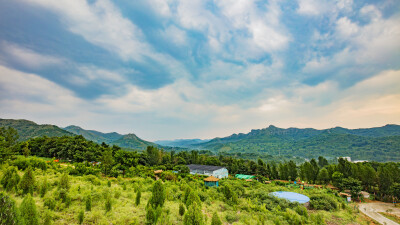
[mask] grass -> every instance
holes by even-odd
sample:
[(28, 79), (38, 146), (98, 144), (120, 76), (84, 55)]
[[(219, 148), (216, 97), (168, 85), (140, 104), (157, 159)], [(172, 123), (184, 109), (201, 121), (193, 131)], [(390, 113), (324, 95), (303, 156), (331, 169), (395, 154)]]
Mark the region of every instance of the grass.
[(400, 223), (400, 217), (396, 215), (390, 213), (384, 212), (379, 212), (380, 214), (389, 219), (397, 223)]
[[(70, 186), (68, 193), (71, 198), (71, 203), (69, 207), (60, 201), (56, 202), (56, 208), (50, 212), (52, 217), (53, 224), (78, 224), (78, 215), (80, 211), (85, 209), (85, 196), (92, 193), (92, 210), (84, 213), (84, 224), (145, 224), (146, 218), (146, 206), (151, 194), (152, 187), (155, 181), (150, 178), (108, 178), (100, 176), (73, 176), (69, 175)], [(252, 224), (273, 224), (277, 221), (283, 221), (282, 224), (287, 224), (286, 217), (290, 211), (275, 209), (269, 212), (259, 199), (248, 197), (255, 193), (267, 193), (275, 191), (293, 191), (310, 196), (316, 194), (332, 195), (339, 201), (331, 192), (325, 189), (313, 189), (305, 190), (255, 182), (248, 182), (240, 180), (222, 180), (220, 185), (227, 185), (242, 188), (237, 205), (230, 205), (225, 202), (224, 196), (219, 188), (206, 188), (201, 180), (191, 180), (184, 179), (180, 181), (164, 181), (166, 192), (166, 201), (158, 224), (183, 224), (183, 217), (179, 215), (179, 205), (184, 194), (184, 187), (188, 185), (203, 197), (202, 211), (206, 224), (210, 224), (213, 213), (217, 212), (224, 225), (232, 222), (239, 225)], [(57, 198), (58, 181), (67, 167), (60, 167), (43, 171), (39, 169), (34, 170), (37, 188), (33, 196), (40, 215), (44, 216), (47, 209), (44, 205), (44, 198), (40, 197), (38, 188), (46, 176), (49, 187), (45, 197)], [(359, 224), (369, 224), (365, 218), (353, 209), (353, 204), (345, 208), (332, 212), (317, 210), (308, 210), (310, 216), (307, 220), (309, 224), (313, 224), (311, 216), (320, 215), (326, 223), (337, 224), (349, 224), (355, 221)], [(112, 211), (106, 212), (105, 208), (105, 197), (108, 193), (112, 195)], [(19, 207), (24, 197), (17, 193), (9, 193)], [(136, 187), (141, 188), (142, 194), (140, 204), (135, 206)], [(1, 178), (4, 170), (2, 166), (0, 173)], [(111, 188), (106, 184), (111, 180)], [(23, 171), (19, 171), (19, 175), (23, 176)], [(125, 182), (126, 190), (122, 190)]]

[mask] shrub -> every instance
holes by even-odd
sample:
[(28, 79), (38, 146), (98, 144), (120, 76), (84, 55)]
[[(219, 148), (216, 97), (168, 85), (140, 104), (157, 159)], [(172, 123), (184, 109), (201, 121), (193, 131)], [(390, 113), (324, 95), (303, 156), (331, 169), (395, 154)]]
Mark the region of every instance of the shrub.
[(1, 192), (0, 193), (0, 224), (8, 225), (15, 225), (20, 224), (20, 220), (17, 208), (16, 207), (15, 202), (8, 196)]
[(90, 181), (92, 184), (97, 185), (101, 185), (101, 182), (100, 181), (96, 176), (92, 175), (87, 175), (86, 177), (85, 175), (85, 180)]
[(219, 217), (218, 216), (217, 212), (214, 212), (212, 219), (211, 225), (222, 225), (222, 223)]
[(51, 214), (49, 210), (46, 210), (43, 217), (43, 225), (51, 225), (52, 223), (52, 218)]
[(51, 210), (55, 210), (54, 209), (56, 205), (56, 202), (53, 198), (49, 197), (45, 197), (47, 198), (44, 198), (44, 206)]
[(92, 205), (92, 197), (90, 192), (86, 197), (85, 202), (86, 207), (86, 211), (91, 211)]
[(183, 204), (181, 203), (180, 202), (179, 209), (179, 213), (182, 217), (183, 216), (185, 212), (185, 208)]
[(23, 224), (35, 225), (39, 225), (39, 218), (35, 202), (30, 194), (28, 194), (23, 200), (20, 207), (21, 217), (22, 215), (22, 221), (25, 223)]
[(78, 220), (79, 224), (82, 224), (84, 219), (84, 212), (85, 211), (81, 210), (78, 216)]
[(336, 210), (338, 209), (338, 205), (337, 201), (333, 199), (333, 198), (326, 195), (316, 195), (311, 197), (310, 198), (310, 207), (311, 209), (322, 210), (331, 211)]
[(105, 202), (105, 208), (106, 212), (108, 212), (112, 210), (112, 200), (110, 195), (107, 195)]
[(115, 190), (114, 196), (117, 200), (121, 195), (121, 191), (117, 190), (116, 192)]
[(296, 206), (294, 210), (297, 211), (295, 212), (301, 216), (305, 216), (304, 217), (308, 218), (308, 216), (307, 209), (303, 206), (299, 206), (301, 205), (297, 206)]
[(33, 174), (31, 166), (30, 168), (29, 166), (26, 170), (25, 174), (24, 174), (20, 183), (19, 182), (19, 187), (22, 191), (24, 195), (25, 194), (29, 193), (32, 195), (33, 195), (33, 191), (35, 186), (35, 178)]
[(237, 221), (238, 221), (239, 218), (238, 217), (236, 214), (228, 214), (230, 213), (226, 214), (225, 219), (226, 219), (228, 223), (233, 223)]
[(136, 197), (135, 204), (138, 206), (140, 204), (141, 196), (141, 192), (139, 189), (136, 195)]
[(184, 225), (193, 225), (193, 224), (197, 225), (201, 225), (205, 224), (203, 216), (201, 210), (200, 206), (195, 202), (194, 203), (190, 205), (187, 212), (184, 217)]
[(191, 191), (188, 198), (187, 199), (186, 204), (187, 208), (194, 203), (198, 203), (196, 204), (201, 205), (201, 201), (199, 197), (195, 191)]
[(152, 208), (162, 207), (164, 204), (166, 196), (164, 186), (160, 180), (159, 180), (153, 185), (152, 195), (149, 201), (149, 203), (154, 207)]
[(70, 187), (69, 178), (68, 174), (67, 173), (63, 173), (63, 174), (60, 179), (59, 186), (60, 189), (64, 189), (68, 191)]
[(43, 180), (40, 190), (40, 196), (43, 198), (45, 195), (47, 191), (48, 186), (47, 179), (48, 178), (44, 178), (44, 182)]
[(111, 181), (109, 179), (107, 183), (108, 187), (111, 187)]
[(29, 167), (42, 169), (43, 170), (47, 170), (47, 165), (45, 161), (41, 159), (35, 157), (27, 158), (23, 157), (19, 157), (11, 163), (13, 164), (13, 165), (18, 167), (18, 169), (23, 170), (24, 170)]
[(326, 224), (324, 219), (322, 215), (320, 214), (311, 214), (311, 220), (315, 223), (313, 224), (320, 225)]
[(19, 181), (20, 183), (20, 177), (17, 172), (17, 170), (15, 167), (11, 166), (5, 171), (5, 172), (0, 182), (3, 187), (6, 191), (10, 191), (13, 189), (15, 189), (16, 191)]

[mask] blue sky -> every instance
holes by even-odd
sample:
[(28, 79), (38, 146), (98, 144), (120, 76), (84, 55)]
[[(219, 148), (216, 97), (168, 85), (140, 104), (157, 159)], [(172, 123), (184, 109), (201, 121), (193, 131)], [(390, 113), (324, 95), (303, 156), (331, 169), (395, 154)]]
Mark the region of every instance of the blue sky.
[(106, 132), (134, 133), (147, 140), (186, 138), (211, 138), (266, 127), (271, 124), (280, 127), (304, 127), (325, 128), (339, 126), (351, 128), (379, 126), (389, 123), (400, 124), (400, 2), (395, 0), (371, 1), (336, 0), (259, 1), (255, 0), (115, 0), (0, 0), (0, 117), (29, 119), (39, 123), (49, 123), (61, 126), (74, 125)]

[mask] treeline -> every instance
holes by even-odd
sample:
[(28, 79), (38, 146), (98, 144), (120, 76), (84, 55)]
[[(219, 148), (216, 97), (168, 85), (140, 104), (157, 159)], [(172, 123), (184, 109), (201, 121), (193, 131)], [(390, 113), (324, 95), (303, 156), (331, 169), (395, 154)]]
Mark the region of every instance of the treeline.
[(400, 199), (400, 163), (385, 163), (372, 162), (352, 163), (340, 158), (337, 164), (331, 164), (323, 157), (299, 164), (291, 160), (277, 164), (273, 162), (266, 163), (260, 159), (256, 161), (237, 158), (221, 155), (216, 156), (206, 151), (201, 152), (197, 151), (165, 151), (149, 145), (144, 152), (132, 151), (126, 151), (117, 146), (110, 146), (106, 144), (98, 144), (87, 140), (81, 136), (67, 137), (40, 137), (31, 139), (25, 142), (17, 142), (18, 136), (15, 130), (11, 128), (0, 128), (0, 154), (4, 155), (3, 160), (13, 155), (12, 153), (26, 156), (31, 155), (67, 160), (76, 163), (74, 173), (83, 174), (89, 174), (95, 172), (92, 168), (90, 162), (101, 162), (100, 166), (103, 173), (109, 176), (128, 176), (134, 173), (143, 173), (143, 176), (153, 176), (152, 169), (174, 170), (183, 173), (188, 173), (187, 164), (197, 164), (221, 166), (226, 167), (231, 175), (238, 174), (250, 174), (255, 175), (259, 181), (271, 180), (273, 179), (306, 181), (313, 184), (332, 184), (341, 190), (349, 189), (356, 198), (362, 189), (375, 194), (379, 199), (388, 200), (394, 197)]

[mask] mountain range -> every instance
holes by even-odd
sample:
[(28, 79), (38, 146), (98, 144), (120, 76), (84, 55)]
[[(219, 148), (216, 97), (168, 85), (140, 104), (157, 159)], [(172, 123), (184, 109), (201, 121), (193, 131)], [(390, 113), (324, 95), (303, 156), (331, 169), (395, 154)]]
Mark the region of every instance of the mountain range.
[(169, 141), (156, 141), (155, 143), (143, 140), (132, 133), (124, 135), (115, 132), (109, 133), (104, 133), (93, 130), (86, 130), (77, 126), (69, 126), (64, 128), (60, 128), (54, 125), (39, 125), (31, 121), (25, 120), (0, 119), (0, 127), (5, 126), (10, 126), (15, 128), (19, 133), (21, 140), (42, 136), (66, 136), (81, 135), (87, 139), (99, 143), (103, 142), (110, 145), (117, 145), (123, 148), (143, 150), (149, 145), (171, 149), (171, 147), (176, 147), (189, 149), (208, 150), (216, 153), (227, 154), (239, 154), (247, 153), (258, 155), (284, 156), (288, 158), (295, 156), (307, 158), (317, 157), (321, 155), (327, 157), (332, 157), (349, 156), (354, 159), (365, 160), (388, 161), (400, 161), (400, 125), (390, 124), (380, 127), (357, 129), (350, 129), (339, 127), (321, 130), (310, 128), (301, 129), (299, 128), (279, 128), (272, 125), (266, 128), (252, 130), (248, 133), (233, 134), (227, 137), (219, 138), (215, 138), (210, 140), (192, 139), (180, 139)]
[(134, 134), (129, 134), (123, 135), (115, 132), (109, 133), (103, 133), (98, 131), (90, 130), (86, 130), (80, 127), (72, 125), (64, 128), (61, 128), (54, 125), (39, 125), (31, 121), (25, 120), (0, 119), (0, 127), (11, 127), (15, 128), (19, 132), (19, 141), (24, 141), (32, 138), (44, 136), (52, 137), (59, 136), (68, 136), (81, 135), (88, 140), (90, 140), (100, 144), (104, 142), (105, 143), (111, 145), (117, 145), (123, 148), (143, 150), (149, 145), (154, 146), (158, 146), (157, 144), (143, 140), (138, 137)]

